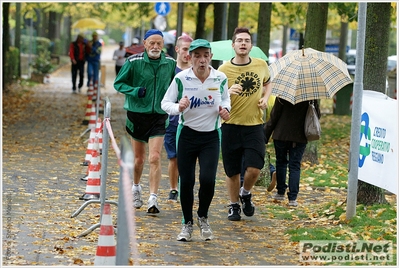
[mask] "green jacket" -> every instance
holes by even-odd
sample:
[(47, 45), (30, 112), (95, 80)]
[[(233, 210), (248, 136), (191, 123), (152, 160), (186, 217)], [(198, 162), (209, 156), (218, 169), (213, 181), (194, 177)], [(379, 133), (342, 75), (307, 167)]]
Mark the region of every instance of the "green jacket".
[[(117, 76), (114, 82), (114, 89), (126, 95), (125, 96), (124, 109), (133, 112), (151, 114), (155, 113), (162, 114), (167, 114), (161, 108), (161, 102), (169, 86), (175, 75), (176, 61), (162, 52), (160, 61), (158, 67), (156, 68), (151, 64), (147, 52), (132, 55), (128, 57)], [(141, 98), (138, 97), (138, 92), (141, 87), (146, 87), (146, 92), (145, 97)]]

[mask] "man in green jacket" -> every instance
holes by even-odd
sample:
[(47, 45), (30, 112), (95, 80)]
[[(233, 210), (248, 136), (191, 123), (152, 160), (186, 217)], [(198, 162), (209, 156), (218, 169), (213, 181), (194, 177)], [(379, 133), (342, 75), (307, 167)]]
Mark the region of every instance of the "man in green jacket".
[(132, 55), (128, 58), (114, 81), (114, 88), (125, 95), (124, 109), (127, 110), (126, 130), (132, 138), (132, 143), (134, 155), (134, 164), (133, 185), (132, 189), (134, 207), (138, 209), (143, 205), (140, 181), (145, 162), (146, 152), (146, 145), (148, 142), (149, 154), (149, 184), (150, 196), (148, 200), (148, 204), (147, 213), (159, 213), (157, 198), (158, 189), (161, 177), (161, 153), (166, 127), (168, 123), (168, 115), (161, 108), (161, 102), (169, 86), (175, 75), (176, 62), (173, 58), (166, 56), (162, 50), (164, 45), (163, 35), (161, 31), (154, 29), (146, 31), (143, 42), (146, 50), (142, 53)]

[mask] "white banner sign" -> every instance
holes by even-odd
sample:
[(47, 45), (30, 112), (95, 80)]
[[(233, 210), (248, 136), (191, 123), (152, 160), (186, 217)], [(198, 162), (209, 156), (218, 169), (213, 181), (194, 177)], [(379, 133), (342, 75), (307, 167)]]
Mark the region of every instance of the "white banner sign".
[(360, 139), (360, 147), (359, 162), (358, 179), (387, 190), (391, 193), (398, 194), (398, 104), (397, 100), (392, 99), (382, 93), (373, 91), (365, 90), (363, 93), (361, 122)]

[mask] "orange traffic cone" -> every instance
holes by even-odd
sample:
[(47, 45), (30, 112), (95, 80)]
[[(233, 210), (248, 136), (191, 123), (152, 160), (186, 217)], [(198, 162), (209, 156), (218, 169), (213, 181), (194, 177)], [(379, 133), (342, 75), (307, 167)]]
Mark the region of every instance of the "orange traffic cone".
[(95, 82), (93, 87), (92, 98), (93, 101), (96, 101), (98, 97), (98, 84), (99, 83)]
[[(96, 114), (94, 111), (94, 114), (90, 116), (89, 122), (88, 125), (88, 129), (90, 129), (90, 130), (95, 128), (96, 126)], [(94, 110), (97, 108), (93, 107)]]
[(98, 137), (99, 149), (100, 155), (102, 151), (102, 145), (103, 141), (102, 134), (102, 121), (100, 117), (97, 120), (96, 126), (93, 132), (93, 128), (90, 134), (90, 138), (93, 134), (93, 138)]
[(86, 111), (84, 119), (82, 123), (82, 125), (87, 125), (89, 123), (90, 117), (93, 113), (94, 112), (95, 115), (95, 108), (94, 110), (92, 109), (93, 107), (93, 102), (91, 96), (88, 96), (88, 101), (86, 107)]
[(89, 85), (88, 92), (87, 90), (87, 95), (92, 96), (93, 94), (93, 82), (94, 81), (90, 80)]
[(84, 166), (89, 166), (92, 157), (92, 153), (94, 149), (94, 138), (89, 138), (88, 143), (88, 145), (86, 151), (85, 158), (82, 164)]
[(89, 172), (87, 180), (86, 190), (84, 194), (78, 199), (83, 200), (99, 199), (100, 197), (100, 189), (101, 181), (100, 176), (101, 164), (99, 160), (98, 144), (98, 140), (96, 138), (94, 149), (92, 152), (92, 156), (91, 161), (89, 165)]
[(104, 265), (111, 266), (116, 266), (116, 244), (114, 235), (114, 231), (112, 223), (111, 208), (109, 203), (105, 203), (104, 206), (103, 213), (101, 219), (100, 231), (94, 264), (96, 266)]

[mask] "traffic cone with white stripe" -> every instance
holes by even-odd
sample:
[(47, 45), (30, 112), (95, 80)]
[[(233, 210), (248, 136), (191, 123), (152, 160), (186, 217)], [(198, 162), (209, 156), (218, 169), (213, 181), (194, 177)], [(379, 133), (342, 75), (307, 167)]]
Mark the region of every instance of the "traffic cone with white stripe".
[(91, 161), (89, 165), (89, 171), (87, 181), (85, 194), (84, 194), (78, 199), (83, 200), (99, 199), (100, 197), (100, 189), (101, 181), (100, 176), (101, 164), (99, 160), (98, 144), (98, 140), (96, 137), (94, 145), (94, 149), (92, 153)]
[(116, 266), (116, 243), (114, 235), (114, 231), (112, 223), (111, 208), (109, 203), (105, 203), (104, 206), (103, 213), (101, 219), (100, 231), (94, 264), (96, 266), (100, 266), (104, 265), (109, 266)]
[(97, 100), (98, 96), (98, 82), (95, 82), (93, 87), (92, 100), (95, 101)]
[(93, 94), (93, 82), (94, 81), (90, 80), (88, 89), (87, 94), (87, 95), (92, 96)]
[(92, 153), (94, 149), (94, 138), (89, 138), (88, 143), (88, 145), (86, 151), (85, 158), (82, 164), (84, 166), (89, 166), (92, 157)]
[[(102, 134), (102, 121), (100, 117), (97, 120), (96, 126), (94, 130), (94, 134), (90, 133), (90, 135), (94, 135), (93, 138), (98, 137), (99, 149), (100, 155), (102, 151), (102, 145), (103, 141)], [(93, 132), (93, 128), (92, 131), (90, 132)]]
[(95, 115), (95, 109), (93, 109), (94, 103), (93, 105), (92, 97), (90, 96), (88, 96), (88, 101), (86, 107), (86, 111), (84, 119), (82, 123), (82, 125), (88, 125), (90, 118), (90, 116), (94, 113)]

